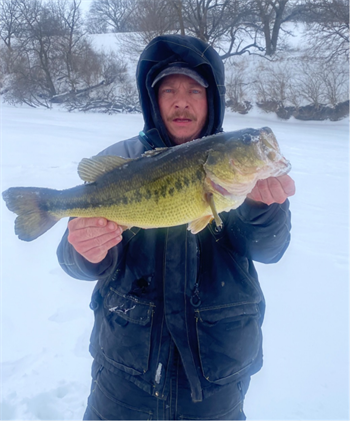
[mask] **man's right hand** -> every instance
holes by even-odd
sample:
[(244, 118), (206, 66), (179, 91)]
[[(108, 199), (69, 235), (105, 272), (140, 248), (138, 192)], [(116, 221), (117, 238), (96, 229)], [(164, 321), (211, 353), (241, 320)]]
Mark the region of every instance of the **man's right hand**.
[(68, 238), (68, 242), (73, 246), (75, 250), (91, 263), (99, 263), (106, 257), (108, 250), (120, 243), (122, 240), (122, 228), (116, 223), (100, 217), (95, 217), (87, 218), (79, 217), (69, 221), (68, 226), (69, 233)]

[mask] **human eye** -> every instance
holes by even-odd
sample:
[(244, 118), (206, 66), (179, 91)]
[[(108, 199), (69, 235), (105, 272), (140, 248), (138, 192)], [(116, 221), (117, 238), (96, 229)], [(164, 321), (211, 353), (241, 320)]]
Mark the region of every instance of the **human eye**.
[(173, 92), (174, 90), (170, 87), (166, 87), (162, 88), (161, 92), (164, 94), (169, 94)]
[(192, 87), (190, 90), (191, 93), (195, 95), (199, 95), (203, 93), (203, 89), (200, 87), (199, 87), (195, 86), (197, 87)]

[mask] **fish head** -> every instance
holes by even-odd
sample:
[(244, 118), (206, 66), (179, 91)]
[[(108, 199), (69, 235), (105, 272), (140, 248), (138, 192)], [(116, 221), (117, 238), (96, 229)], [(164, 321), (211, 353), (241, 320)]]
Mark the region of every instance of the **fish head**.
[(236, 171), (241, 174), (259, 174), (259, 178), (276, 177), (289, 172), (291, 168), (291, 164), (282, 154), (279, 145), (273, 132), (268, 126), (260, 129), (250, 129), (242, 130), (241, 135), (236, 139), (228, 139), (227, 144), (227, 152), (230, 156), (230, 163), (234, 171)]
[(270, 128), (266, 127), (259, 129), (245, 129), (237, 132), (225, 133), (225, 138), (221, 145), (221, 150), (213, 151), (212, 155), (208, 158), (205, 169), (208, 177), (213, 185), (221, 187), (222, 191), (227, 191), (227, 194), (235, 196), (246, 195), (252, 190), (257, 180), (280, 176), (289, 172), (291, 168), (291, 164), (282, 154), (275, 136)]

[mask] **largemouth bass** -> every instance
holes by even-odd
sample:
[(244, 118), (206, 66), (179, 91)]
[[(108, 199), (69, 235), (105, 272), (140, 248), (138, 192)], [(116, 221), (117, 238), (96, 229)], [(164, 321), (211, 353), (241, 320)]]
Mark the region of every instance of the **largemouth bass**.
[(219, 213), (237, 208), (251, 191), (258, 180), (287, 173), (291, 168), (290, 164), (282, 155), (275, 137), (270, 128), (266, 127), (257, 130), (249, 129), (217, 134), (169, 148), (161, 148), (147, 152), (139, 158), (133, 159), (114, 156), (97, 156), (90, 159), (83, 159), (78, 166), (78, 174), (85, 184), (64, 190), (28, 187), (13, 187), (3, 192), (3, 197), (9, 210), (18, 215), (15, 221), (15, 232), (21, 240), (32, 241), (47, 231), (60, 219), (66, 217), (103, 217), (116, 222), (125, 229), (133, 227), (148, 228), (168, 227), (187, 224), (190, 231), (195, 234), (205, 228), (214, 218), (219, 229), (222, 223)]

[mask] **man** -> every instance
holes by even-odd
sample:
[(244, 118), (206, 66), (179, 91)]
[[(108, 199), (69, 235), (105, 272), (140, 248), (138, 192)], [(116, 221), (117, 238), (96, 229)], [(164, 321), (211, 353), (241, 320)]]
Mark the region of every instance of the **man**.
[[(91, 338), (90, 351), (94, 359), (92, 370), (92, 386), (84, 419), (244, 419), (243, 402), (251, 376), (262, 367), (262, 344), (261, 327), (265, 307), (264, 300), (252, 260), (268, 263), (279, 261), (288, 246), (290, 239), (290, 218), (288, 196), (294, 194), (294, 184), (289, 175), (258, 182), (248, 199), (236, 210), (221, 214), (224, 228), (219, 233), (212, 224), (196, 235), (192, 235), (185, 226), (146, 230), (135, 228), (123, 232), (116, 223), (100, 218), (72, 218), (58, 249), (58, 257), (61, 265), (68, 274), (79, 279), (98, 280), (92, 296), (91, 306), (96, 316)], [(141, 54), (137, 69), (137, 80), (145, 126), (139, 136), (116, 144), (103, 151), (103, 155), (113, 154), (128, 157), (137, 157), (147, 150), (179, 144), (221, 131), (224, 113), (224, 66), (217, 52), (196, 38), (174, 35), (156, 37)]]

